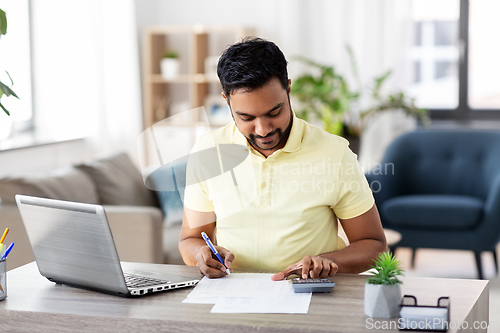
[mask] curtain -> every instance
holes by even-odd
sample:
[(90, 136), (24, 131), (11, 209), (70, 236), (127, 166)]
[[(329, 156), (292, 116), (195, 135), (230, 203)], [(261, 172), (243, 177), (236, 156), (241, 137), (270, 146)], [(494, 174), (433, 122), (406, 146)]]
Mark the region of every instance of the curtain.
[(31, 2), (32, 9), (33, 73), (35, 123), (39, 133), (56, 133), (63, 136), (68, 134), (79, 133), (86, 136), (90, 145), (91, 155), (103, 155), (119, 150), (127, 151), (134, 159), (137, 154), (135, 142), (142, 128), (142, 113), (140, 87), (139, 62), (135, 16), (135, 5), (133, 0), (93, 0), (81, 1), (45, 0)]

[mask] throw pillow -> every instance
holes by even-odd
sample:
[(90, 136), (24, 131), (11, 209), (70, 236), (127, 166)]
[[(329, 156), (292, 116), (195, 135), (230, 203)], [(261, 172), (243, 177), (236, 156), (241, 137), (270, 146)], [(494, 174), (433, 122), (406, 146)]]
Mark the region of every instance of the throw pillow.
[(100, 202), (100, 204), (107, 205), (121, 205), (144, 206), (158, 206), (156, 195), (145, 187), (142, 177), (139, 171), (125, 153), (120, 153), (89, 163), (75, 166), (87, 173), (95, 182)]
[(164, 215), (164, 221), (167, 226), (178, 224), (182, 222), (183, 214), (183, 204), (187, 162), (185, 161), (178, 161), (177, 163), (167, 164), (152, 172), (147, 178), (146, 182), (151, 189), (155, 189), (159, 203)]
[(3, 203), (15, 204), (15, 194), (21, 194), (53, 199), (78, 202), (95, 204), (99, 201), (96, 188), (91, 178), (83, 171), (71, 167), (67, 167), (45, 174), (41, 174), (26, 176), (13, 176), (0, 179), (0, 197)]

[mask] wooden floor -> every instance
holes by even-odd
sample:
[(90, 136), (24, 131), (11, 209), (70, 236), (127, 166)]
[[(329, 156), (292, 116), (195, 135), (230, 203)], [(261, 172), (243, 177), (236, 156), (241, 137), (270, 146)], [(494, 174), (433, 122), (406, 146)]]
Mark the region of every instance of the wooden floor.
[[(396, 252), (396, 256), (401, 262), (406, 271), (405, 275), (412, 276), (458, 278), (473, 279), (477, 278), (477, 271), (473, 252), (462, 251), (424, 249), (419, 249), (416, 254), (414, 269), (410, 267), (411, 259), (411, 250), (406, 248), (399, 248)], [(490, 328), (487, 332), (494, 333), (500, 333), (500, 276), (495, 273), (495, 268), (493, 260), (493, 256), (489, 253), (482, 253), (483, 272), (484, 277), (490, 281)], [(500, 256), (500, 244), (497, 248), (497, 256)]]

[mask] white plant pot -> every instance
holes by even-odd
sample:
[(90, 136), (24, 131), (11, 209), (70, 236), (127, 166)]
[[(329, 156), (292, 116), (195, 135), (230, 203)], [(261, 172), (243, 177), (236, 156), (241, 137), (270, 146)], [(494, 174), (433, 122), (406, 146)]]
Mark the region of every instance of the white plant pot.
[(167, 80), (174, 79), (179, 75), (180, 65), (180, 63), (178, 59), (168, 58), (163, 58), (160, 64), (162, 77)]
[(378, 285), (365, 283), (364, 312), (368, 317), (377, 318), (393, 318), (398, 316), (399, 310), (399, 305), (401, 298), (401, 291), (400, 284), (390, 285)]

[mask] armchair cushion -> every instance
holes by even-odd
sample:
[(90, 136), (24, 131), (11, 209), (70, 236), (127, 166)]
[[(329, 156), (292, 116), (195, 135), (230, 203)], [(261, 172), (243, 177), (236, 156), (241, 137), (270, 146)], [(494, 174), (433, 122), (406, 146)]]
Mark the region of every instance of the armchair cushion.
[(448, 229), (453, 230), (471, 228), (479, 223), (483, 215), (483, 210), (484, 202), (479, 198), (467, 196), (447, 195), (407, 195), (388, 199), (382, 206), (381, 213), (386, 221), (396, 226), (413, 228), (440, 229)]
[(134, 165), (126, 153), (119, 153), (96, 161), (88, 164), (82, 164), (75, 166), (88, 174), (93, 180), (97, 189), (100, 204), (105, 205), (120, 205), (143, 206), (158, 206), (158, 202), (154, 193), (145, 187), (142, 177), (138, 169)]

